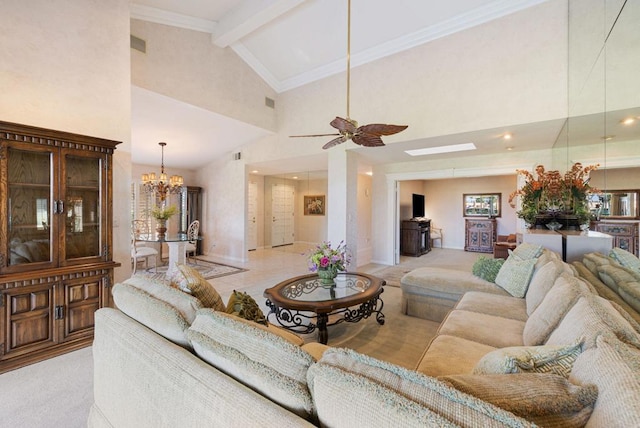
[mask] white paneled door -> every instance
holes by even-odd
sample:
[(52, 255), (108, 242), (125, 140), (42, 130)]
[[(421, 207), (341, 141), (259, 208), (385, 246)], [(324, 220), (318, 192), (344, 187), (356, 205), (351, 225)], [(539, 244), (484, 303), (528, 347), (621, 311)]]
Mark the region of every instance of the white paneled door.
[(288, 184), (272, 184), (272, 223), (271, 246), (277, 246), (291, 244), (294, 242), (294, 211), (295, 191), (293, 186)]

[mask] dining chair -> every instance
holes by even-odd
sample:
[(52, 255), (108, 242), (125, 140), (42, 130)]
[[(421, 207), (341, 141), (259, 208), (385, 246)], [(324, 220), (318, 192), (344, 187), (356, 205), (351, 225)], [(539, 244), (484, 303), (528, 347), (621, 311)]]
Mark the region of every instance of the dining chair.
[(140, 259), (144, 259), (146, 269), (149, 269), (149, 258), (154, 257), (154, 271), (157, 271), (157, 263), (158, 251), (155, 249), (146, 245), (146, 243), (137, 241), (142, 238), (149, 235), (149, 227), (147, 222), (143, 220), (133, 220), (132, 225), (131, 255), (133, 264), (133, 274), (136, 273), (138, 261)]
[(197, 264), (196, 251), (197, 253), (197, 240), (199, 232), (199, 227), (200, 223), (199, 220), (192, 221), (187, 230), (187, 235), (188, 241), (185, 247), (185, 251), (187, 255), (191, 254), (193, 255), (194, 263)]

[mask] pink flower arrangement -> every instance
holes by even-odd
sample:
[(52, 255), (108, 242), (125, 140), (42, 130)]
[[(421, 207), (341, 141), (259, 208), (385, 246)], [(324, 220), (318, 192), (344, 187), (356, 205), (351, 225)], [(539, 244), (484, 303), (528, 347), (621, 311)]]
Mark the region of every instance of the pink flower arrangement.
[(314, 248), (308, 255), (308, 263), (310, 272), (315, 272), (319, 269), (334, 269), (337, 271), (344, 271), (350, 263), (350, 256), (343, 240), (335, 249), (331, 247), (331, 243), (326, 241)]

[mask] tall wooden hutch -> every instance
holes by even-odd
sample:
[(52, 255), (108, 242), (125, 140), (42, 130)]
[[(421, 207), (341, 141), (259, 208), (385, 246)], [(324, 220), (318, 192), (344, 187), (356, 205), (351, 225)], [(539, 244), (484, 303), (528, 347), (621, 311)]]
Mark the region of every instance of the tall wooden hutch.
[(93, 338), (94, 313), (98, 308), (109, 305), (113, 270), (120, 265), (112, 260), (112, 155), (119, 142), (0, 121), (0, 373), (89, 345)]

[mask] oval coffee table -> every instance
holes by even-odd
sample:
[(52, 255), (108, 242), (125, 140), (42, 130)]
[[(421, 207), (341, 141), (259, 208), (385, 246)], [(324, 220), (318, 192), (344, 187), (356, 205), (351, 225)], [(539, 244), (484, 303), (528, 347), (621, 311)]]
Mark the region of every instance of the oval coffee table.
[[(284, 328), (300, 334), (308, 334), (318, 328), (318, 341), (323, 344), (327, 344), (328, 336), (327, 327), (344, 322), (357, 322), (374, 314), (378, 323), (383, 326), (385, 320), (382, 312), (383, 302), (379, 295), (384, 291), (385, 280), (366, 274), (349, 272), (351, 273), (339, 273), (335, 280), (335, 286), (329, 287), (321, 284), (318, 275), (314, 274), (305, 275), (286, 280), (264, 291), (264, 295), (267, 299), (266, 304), (270, 309), (267, 318), (273, 316)], [(329, 323), (329, 315), (336, 319)]]

